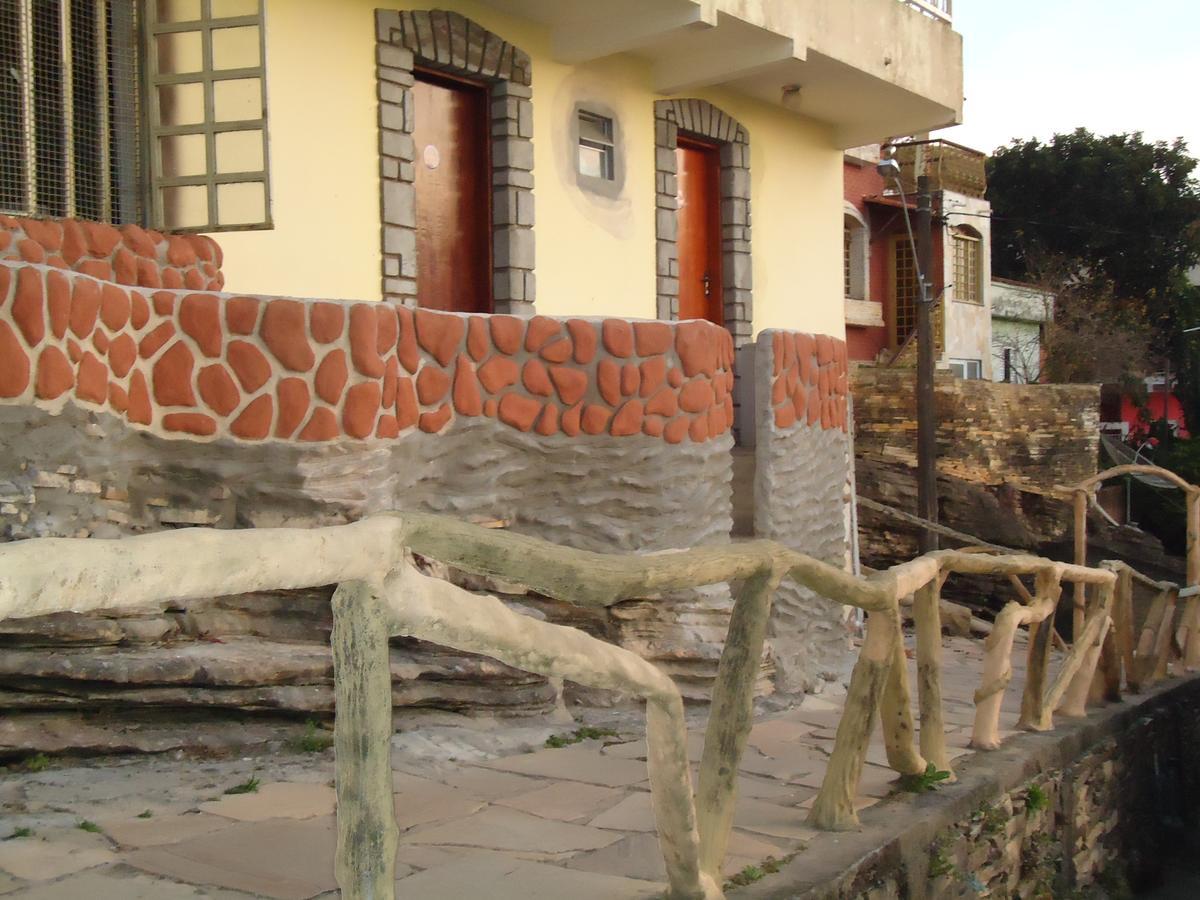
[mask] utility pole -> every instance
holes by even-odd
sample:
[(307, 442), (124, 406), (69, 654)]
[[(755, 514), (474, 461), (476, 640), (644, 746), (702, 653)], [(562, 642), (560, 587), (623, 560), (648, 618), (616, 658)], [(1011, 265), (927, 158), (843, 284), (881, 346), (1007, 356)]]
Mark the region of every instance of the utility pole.
[[(919, 297), (917, 310), (918, 348), (917, 386), (916, 395), (918, 436), (917, 445), (917, 485), (918, 515), (927, 522), (938, 523), (936, 456), (936, 429), (934, 383), (934, 356), (935, 344), (932, 323), (932, 292), (930, 280), (932, 265), (932, 201), (928, 176), (921, 174), (917, 180), (916, 242)], [(938, 549), (938, 535), (930, 529), (922, 529), (919, 548), (923, 553)]]

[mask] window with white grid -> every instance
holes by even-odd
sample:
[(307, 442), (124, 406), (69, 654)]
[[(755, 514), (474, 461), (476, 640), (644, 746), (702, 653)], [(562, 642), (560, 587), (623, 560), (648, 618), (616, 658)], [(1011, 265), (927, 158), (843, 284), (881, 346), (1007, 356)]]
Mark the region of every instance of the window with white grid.
[(979, 304), (983, 303), (981, 276), (981, 238), (966, 228), (960, 228), (955, 230), (952, 236), (954, 259), (954, 296), (957, 301)]
[(138, 221), (142, 219), (140, 178), (137, 28), (137, 5), (129, 0), (1, 0), (0, 5), (0, 211), (38, 217), (72, 217), (109, 222)]

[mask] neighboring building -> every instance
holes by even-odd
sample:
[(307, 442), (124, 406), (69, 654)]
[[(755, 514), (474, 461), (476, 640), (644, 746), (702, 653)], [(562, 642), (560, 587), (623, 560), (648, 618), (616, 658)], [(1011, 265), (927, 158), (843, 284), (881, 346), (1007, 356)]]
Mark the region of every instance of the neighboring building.
[(1165, 420), (1173, 435), (1189, 438), (1182, 401), (1175, 392), (1166, 390), (1166, 375), (1161, 372), (1143, 379), (1146, 392), (1145, 405), (1140, 404), (1117, 384), (1106, 384), (1101, 386), (1101, 432), (1128, 442), (1139, 443), (1149, 438), (1153, 424)]
[(1053, 296), (1033, 285), (1007, 279), (993, 278), (991, 282), (992, 374), (993, 381), (1015, 383), (1035, 383), (1040, 381), (1044, 358), (1044, 341), (1046, 324), (1053, 318)]
[[(930, 176), (934, 216), (931, 283), (937, 302), (933, 312), (938, 364), (966, 378), (992, 378), (991, 323), (990, 205), (987, 201), (983, 154), (944, 140), (919, 140), (896, 144), (896, 156), (902, 167), (901, 179), (910, 217), (915, 213), (916, 174)], [(915, 346), (910, 340), (915, 331), (918, 289), (913, 256), (899, 191), (874, 170), (880, 154), (879, 144), (848, 150), (843, 162), (844, 196), (843, 275), (848, 345), (852, 359), (883, 364), (911, 364), (915, 359)]]

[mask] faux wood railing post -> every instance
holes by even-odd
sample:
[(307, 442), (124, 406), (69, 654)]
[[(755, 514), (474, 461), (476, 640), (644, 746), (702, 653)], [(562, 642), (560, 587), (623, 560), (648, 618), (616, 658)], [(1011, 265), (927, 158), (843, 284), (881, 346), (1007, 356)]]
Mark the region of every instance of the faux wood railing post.
[(772, 567), (746, 578), (736, 590), (735, 602), (716, 676), (700, 767), (697, 797), (697, 823), (700, 840), (700, 868), (718, 883), (722, 880), (721, 869), (734, 816), (738, 768), (753, 722), (754, 687), (760, 667), (772, 596), (781, 578)]
[(818, 828), (829, 830), (850, 830), (859, 824), (854, 802), (880, 698), (883, 691), (892, 657), (894, 620), (898, 612), (871, 612), (867, 619), (865, 639), (853, 671), (833, 749), (821, 787), (808, 817), (808, 822)]
[(926, 761), (916, 749), (914, 737), (915, 731), (914, 726), (903, 632), (899, 616), (895, 616), (891, 625), (892, 637), (891, 663), (880, 702), (880, 716), (887, 758), (890, 767), (902, 775), (920, 774), (926, 767)]
[(1178, 603), (1178, 589), (1174, 587), (1168, 590), (1162, 618), (1156, 637), (1153, 654), (1152, 680), (1157, 681), (1167, 677), (1169, 673), (1174, 640), (1174, 632)]
[[(1088, 498), (1088, 491), (1078, 490), (1074, 494), (1074, 560), (1076, 565), (1087, 566), (1087, 548), (1086, 525)], [(1084, 626), (1086, 599), (1086, 584), (1077, 581), (1074, 585), (1074, 600), (1072, 624), (1072, 642), (1077, 641), (1080, 632)]]
[[(1111, 643), (1108, 639), (1111, 632), (1111, 613), (1115, 588), (1115, 584), (1096, 585), (1097, 601), (1092, 615), (1085, 626), (1085, 635), (1089, 638), (1086, 646), (1076, 645), (1075, 650), (1081, 651), (1079, 669), (1067, 686), (1060, 709), (1061, 714), (1070, 717), (1081, 717), (1086, 715), (1086, 707), (1091, 688), (1094, 684), (1097, 667), (1103, 648)], [(1102, 621), (1099, 626), (1094, 625), (1093, 617)]]
[(1124, 670), (1124, 683), (1131, 692), (1137, 692), (1139, 685), (1135, 669), (1133, 609), (1133, 571), (1126, 565), (1122, 565), (1118, 571), (1113, 613), (1115, 638), (1121, 666)]
[(1030, 626), (1026, 679), (1017, 727), (1025, 730), (1044, 731), (1050, 728), (1050, 711), (1044, 708), (1043, 697), (1050, 660), (1055, 626), (1054, 615), (1062, 589), (1058, 576), (1052, 570), (1040, 572), (1035, 576), (1034, 601), (1047, 614)]
[(915, 592), (913, 612), (915, 625), (918, 680), (918, 697), (920, 720), (919, 738), (921, 755), (939, 770), (950, 772), (953, 777), (946, 749), (941, 683), (942, 638), (940, 612), (940, 588), (936, 579)]
[(390, 626), (381, 587), (358, 581), (339, 584), (332, 598), (333, 619), (332, 648), (336, 710), (335, 730), (337, 817), (336, 879), (346, 900), (394, 900), (394, 860), (398, 836), (394, 807), (391, 762), (392, 700), (388, 642)]

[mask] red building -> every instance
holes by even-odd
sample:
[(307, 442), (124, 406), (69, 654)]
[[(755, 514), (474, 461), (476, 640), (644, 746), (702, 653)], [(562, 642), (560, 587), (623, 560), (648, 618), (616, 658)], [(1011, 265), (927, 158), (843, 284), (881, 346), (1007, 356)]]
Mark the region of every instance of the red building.
[(1144, 406), (1138, 404), (1129, 394), (1122, 391), (1118, 385), (1108, 384), (1101, 386), (1101, 429), (1103, 433), (1109, 434), (1131, 443), (1139, 443), (1149, 437), (1153, 423), (1166, 420), (1173, 434), (1185, 438), (1191, 437), (1186, 427), (1182, 403), (1176, 393), (1166, 391), (1164, 375), (1146, 377), (1147, 400)]

